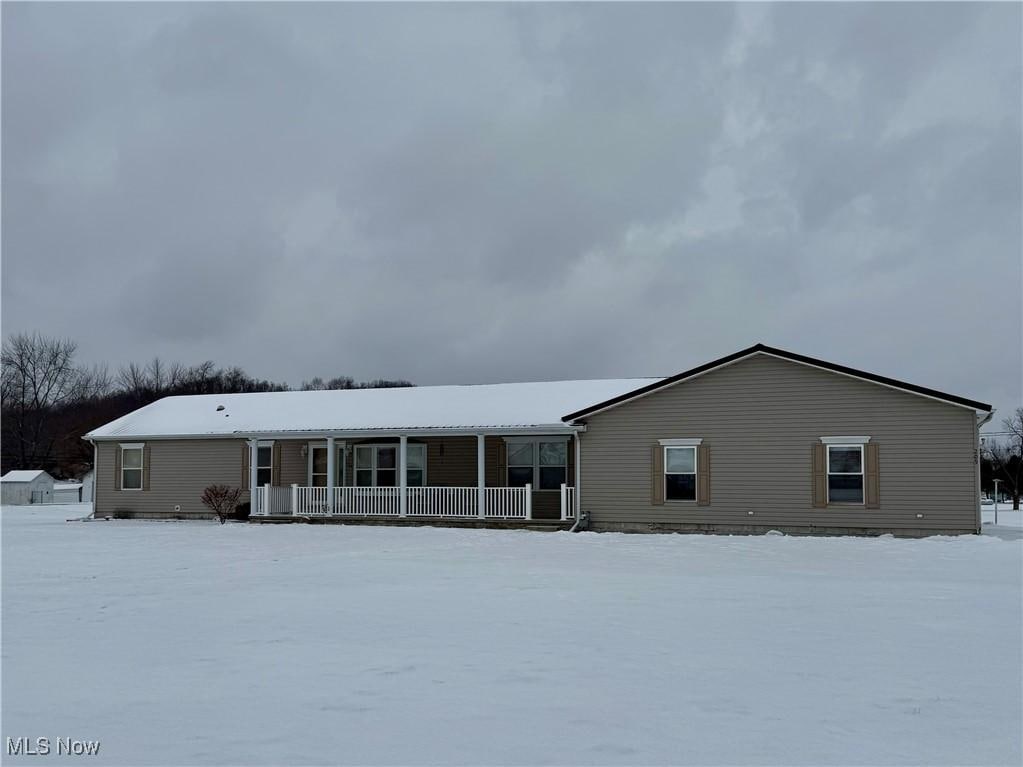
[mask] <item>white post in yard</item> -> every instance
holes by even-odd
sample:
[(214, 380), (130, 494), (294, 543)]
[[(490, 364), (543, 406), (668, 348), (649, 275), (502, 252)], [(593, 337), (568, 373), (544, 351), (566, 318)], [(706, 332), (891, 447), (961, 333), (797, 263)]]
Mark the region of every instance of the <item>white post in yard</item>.
[(399, 438), (399, 514), (402, 518), (407, 516), (407, 436), (402, 434)]
[(486, 503), (485, 490), (485, 436), (482, 434), (477, 434), (477, 477), (478, 491), (477, 495), (478, 517), (484, 519), (486, 511), (485, 507)]
[(994, 479), (994, 497), (995, 501), (994, 508), (994, 524), (997, 525), (998, 523), (998, 501), (999, 497), (998, 490), (998, 485), (1001, 480), (997, 479)]
[[(258, 440), (252, 439), (248, 441), (249, 447), (249, 476), (250, 498), (250, 513), (256, 511), (256, 500), (258, 496)], [(265, 514), (268, 510), (264, 503), (259, 511)]]
[(298, 514), (298, 484), (291, 484), (291, 515), (294, 516)]
[(525, 486), (525, 520), (532, 520), (532, 484), (528, 482)]
[(334, 489), (336, 480), (335, 473), (337, 458), (334, 437), (330, 435), (326, 441), (327, 459), (328, 463), (327, 468), (327, 512), (332, 515), (334, 511)]

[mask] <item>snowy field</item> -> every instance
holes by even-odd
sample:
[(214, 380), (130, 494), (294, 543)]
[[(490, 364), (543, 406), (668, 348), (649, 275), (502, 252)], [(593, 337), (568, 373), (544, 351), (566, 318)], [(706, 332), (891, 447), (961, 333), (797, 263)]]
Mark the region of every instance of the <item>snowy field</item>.
[[(888, 764), (1021, 764), (1021, 551), (1009, 511), (984, 536), (919, 540), (785, 537), (639, 536), (416, 528), (230, 525), (120, 521), (65, 523), (88, 507), (3, 508), (3, 675), (2, 730), (5, 737), (99, 739), (99, 757), (70, 759), (77, 764), (617, 764)], [(52, 757), (6, 757), (4, 763), (60, 764)]]

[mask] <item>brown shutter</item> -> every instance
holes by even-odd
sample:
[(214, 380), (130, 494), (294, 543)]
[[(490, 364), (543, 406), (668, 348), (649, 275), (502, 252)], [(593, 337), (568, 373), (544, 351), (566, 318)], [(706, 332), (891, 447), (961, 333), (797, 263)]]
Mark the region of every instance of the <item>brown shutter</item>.
[(697, 480), (697, 505), (704, 506), (710, 506), (710, 465), (709, 446), (702, 444), (697, 447), (697, 467), (698, 471)]
[(271, 485), (276, 486), (280, 486), (281, 478), (281, 454), (282, 446), (280, 442), (275, 442), (272, 448), (272, 464)]
[(496, 485), (499, 487), (507, 486), (507, 444), (503, 438), (497, 438), (497, 459), (498, 477)]
[(880, 508), (879, 489), (879, 468), (878, 445), (871, 442), (864, 445), (865, 475), (865, 507), (875, 509)]
[(142, 490), (146, 491), (150, 490), (150, 475), (151, 453), (150, 446), (147, 442), (143, 447), (142, 464), (143, 462), (142, 479)]
[(113, 486), (116, 491), (120, 491), (122, 488), (121, 465), (121, 449), (119, 445), (115, 444), (113, 446), (114, 458), (113, 464), (114, 470), (114, 481)]
[(248, 444), (244, 443), (242, 445), (242, 459), (241, 461), (242, 471), (240, 487), (243, 490), (249, 489), (250, 475), (250, 467), (249, 465), (250, 449)]
[(651, 447), (651, 505), (664, 505), (664, 472), (663, 461), (664, 449), (658, 444)]
[(826, 455), (826, 446), (820, 442), (815, 442), (812, 447), (812, 504), (814, 508), (827, 508), (827, 478)]
[(577, 437), (571, 436), (566, 445), (566, 450), (567, 454), (566, 459), (566, 476), (565, 483), (569, 486), (574, 486), (574, 479), (575, 475), (574, 466), (575, 453), (573, 440)]

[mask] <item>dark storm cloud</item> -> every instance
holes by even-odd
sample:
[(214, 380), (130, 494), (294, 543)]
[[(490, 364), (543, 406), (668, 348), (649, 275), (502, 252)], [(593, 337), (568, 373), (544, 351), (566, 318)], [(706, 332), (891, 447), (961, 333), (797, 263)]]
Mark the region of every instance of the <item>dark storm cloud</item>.
[(539, 5), (4, 4), (3, 13), (3, 331), (34, 329), (78, 338), (84, 357), (117, 364), (152, 357), (242, 365), (254, 375), (297, 382), (316, 374), (411, 378), (424, 383), (671, 373), (760, 340), (1009, 406), (1021, 400), (1020, 6), (983, 4)]

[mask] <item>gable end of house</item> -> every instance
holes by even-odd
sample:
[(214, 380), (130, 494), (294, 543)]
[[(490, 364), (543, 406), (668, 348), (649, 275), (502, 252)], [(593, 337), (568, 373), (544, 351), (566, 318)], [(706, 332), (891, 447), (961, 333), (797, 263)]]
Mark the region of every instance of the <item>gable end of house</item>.
[(563, 416), (564, 422), (572, 422), (615, 407), (695, 378), (704, 374), (758, 355), (770, 356), (903, 391), (972, 410), (991, 413), (992, 405), (910, 383), (758, 343), (758, 344), (615, 397)]

